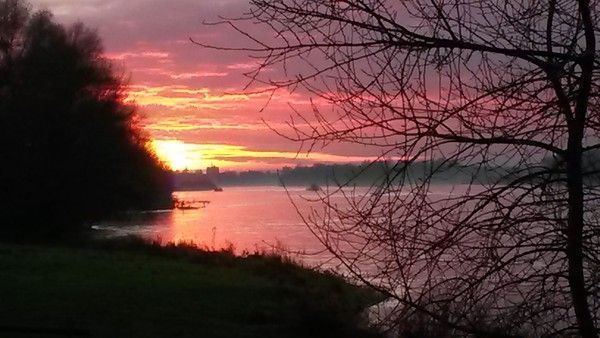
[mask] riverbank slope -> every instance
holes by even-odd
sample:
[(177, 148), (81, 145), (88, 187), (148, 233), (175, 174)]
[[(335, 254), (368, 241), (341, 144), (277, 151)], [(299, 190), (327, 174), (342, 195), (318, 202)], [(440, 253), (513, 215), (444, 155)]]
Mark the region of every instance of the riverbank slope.
[(370, 337), (369, 333), (358, 328), (360, 311), (377, 300), (373, 293), (349, 284), (337, 277), (305, 269), (276, 256), (253, 255), (241, 258), (226, 252), (217, 253), (202, 251), (189, 245), (163, 247), (135, 242), (129, 243), (109, 242), (83, 247), (67, 247), (0, 244), (0, 336), (23, 337), (42, 337), (52, 332), (68, 336), (107, 337)]

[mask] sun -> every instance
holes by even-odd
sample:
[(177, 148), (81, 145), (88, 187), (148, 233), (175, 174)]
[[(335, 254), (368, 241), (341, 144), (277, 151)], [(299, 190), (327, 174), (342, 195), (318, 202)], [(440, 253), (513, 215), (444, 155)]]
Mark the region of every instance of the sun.
[(193, 162), (187, 148), (188, 148), (184, 142), (176, 140), (152, 140), (152, 146), (158, 158), (167, 164), (172, 171), (179, 171), (188, 169), (192, 169)]

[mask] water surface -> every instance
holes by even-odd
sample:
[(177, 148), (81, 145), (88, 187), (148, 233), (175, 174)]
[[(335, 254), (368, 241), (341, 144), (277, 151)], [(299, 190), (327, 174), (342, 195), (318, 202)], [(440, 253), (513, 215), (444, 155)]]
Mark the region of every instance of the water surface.
[[(301, 188), (287, 188), (272, 186), (261, 186), (257, 187), (227, 187), (221, 192), (206, 191), (176, 192), (175, 198), (194, 204), (193, 201), (208, 201), (204, 208), (188, 210), (164, 210), (131, 215), (126, 219), (104, 222), (94, 227), (111, 236), (139, 235), (147, 239), (164, 243), (192, 242), (199, 246), (217, 250), (232, 247), (236, 253), (285, 250), (306, 263), (313, 265), (322, 263), (332, 267), (329, 263), (332, 256), (328, 253), (302, 220), (301, 215), (307, 216), (313, 209), (323, 215), (324, 205), (317, 201), (318, 193)], [(460, 194), (464, 191), (460, 186), (443, 185), (434, 187), (430, 193), (430, 197)], [(347, 205), (346, 197), (340, 193), (332, 193), (330, 201), (339, 206)], [(352, 192), (357, 196), (366, 195), (368, 188), (357, 188)], [(346, 193), (352, 191), (347, 188)]]
[[(150, 212), (132, 215), (125, 219), (104, 222), (94, 228), (107, 231), (109, 235), (119, 236), (134, 234), (150, 240), (155, 240), (163, 243), (192, 242), (198, 245), (213, 249), (233, 247), (237, 253), (285, 249), (291, 252), (304, 252), (302, 260), (309, 262), (320, 262), (326, 260), (331, 256), (323, 252), (323, 247), (303, 222), (298, 212), (305, 215), (313, 208), (324, 208), (318, 203), (309, 201), (318, 195), (303, 188), (288, 188), (287, 192), (283, 187), (260, 186), (262, 187), (239, 187), (225, 188), (223, 192), (203, 191), (176, 192), (175, 197), (180, 200), (190, 202), (195, 206), (194, 201), (208, 201), (204, 208), (189, 210), (171, 210)], [(340, 202), (344, 198), (340, 195)]]

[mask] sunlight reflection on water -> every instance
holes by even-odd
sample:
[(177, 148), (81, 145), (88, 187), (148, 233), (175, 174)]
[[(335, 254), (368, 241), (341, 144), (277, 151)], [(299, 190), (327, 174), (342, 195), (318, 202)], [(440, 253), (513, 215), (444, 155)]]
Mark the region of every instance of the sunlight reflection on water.
[[(179, 210), (138, 213), (117, 221), (109, 221), (96, 225), (96, 229), (102, 230), (110, 236), (139, 235), (146, 239), (163, 243), (192, 242), (199, 246), (217, 250), (230, 247), (234, 248), (236, 253), (278, 250), (282, 248), (295, 253), (302, 252), (306, 254), (291, 256), (311, 265), (315, 265), (329, 262), (332, 257), (304, 224), (298, 212), (307, 215), (312, 208), (323, 211), (323, 204), (308, 200), (317, 198), (316, 192), (308, 191), (304, 188), (289, 188), (287, 193), (283, 187), (267, 186), (259, 187), (226, 187), (223, 192), (204, 191), (176, 192), (174, 196), (183, 201), (210, 201), (204, 208), (188, 210)], [(346, 203), (342, 194), (334, 194), (332, 202), (342, 205)], [(367, 188), (357, 188), (356, 195), (366, 194)], [(440, 190), (448, 194), (450, 185)], [(290, 196), (298, 207), (297, 211), (291, 201)], [(335, 264), (326, 264), (328, 268)]]
[[(211, 201), (204, 208), (188, 210), (178, 210), (137, 214), (115, 221), (108, 221), (98, 225), (94, 228), (106, 231), (112, 236), (136, 235), (163, 243), (192, 242), (200, 246), (218, 250), (232, 246), (237, 253), (259, 251), (282, 247), (294, 252), (303, 251), (309, 253), (321, 252), (323, 248), (302, 221), (284, 189), (280, 187), (238, 187), (234, 188), (225, 188), (223, 192), (204, 191), (176, 192), (175, 196), (182, 201)], [(288, 190), (294, 201), (298, 202), (300, 212), (307, 213), (311, 206), (320, 207), (315, 203), (306, 202), (303, 198), (316, 197), (315, 193), (301, 188), (292, 188)], [(323, 253), (319, 255), (307, 255), (301, 259), (307, 263), (323, 261), (331, 257)]]

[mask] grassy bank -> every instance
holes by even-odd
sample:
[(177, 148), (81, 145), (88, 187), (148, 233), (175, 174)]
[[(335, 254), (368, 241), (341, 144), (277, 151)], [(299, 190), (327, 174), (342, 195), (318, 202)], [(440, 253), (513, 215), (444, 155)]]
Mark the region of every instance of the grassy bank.
[(200, 251), (190, 246), (172, 246), (165, 248), (133, 241), (123, 242), (106, 242), (84, 247), (67, 247), (0, 244), (0, 336), (21, 337), (45, 337), (52, 333), (65, 336), (120, 337), (369, 337), (358, 328), (360, 310), (376, 299), (372, 293), (348, 284), (336, 277), (307, 270), (278, 257), (264, 256), (235, 257), (229, 253), (213, 253)]

